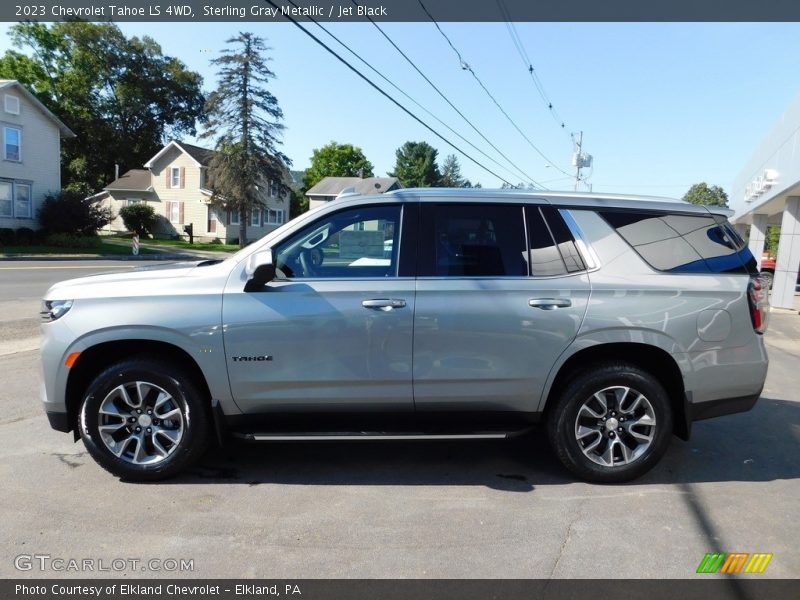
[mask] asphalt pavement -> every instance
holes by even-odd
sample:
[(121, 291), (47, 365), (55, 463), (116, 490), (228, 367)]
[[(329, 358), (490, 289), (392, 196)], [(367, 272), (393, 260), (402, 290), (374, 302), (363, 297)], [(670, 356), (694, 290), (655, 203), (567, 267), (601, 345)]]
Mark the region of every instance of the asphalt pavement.
[(16, 556), (42, 554), (65, 559), (192, 560), (192, 569), (183, 572), (128, 569), (118, 575), (137, 577), (387, 578), (700, 577), (694, 573), (706, 552), (770, 552), (775, 555), (762, 577), (797, 577), (800, 572), (800, 501), (800, 396), (797, 369), (800, 359), (800, 316), (790, 311), (774, 311), (766, 338), (771, 362), (763, 397), (752, 412), (696, 423), (691, 442), (674, 439), (665, 460), (646, 476), (628, 485), (592, 485), (574, 481), (555, 460), (541, 434), (512, 441), (458, 442), (308, 443), (231, 446), (210, 455), (187, 474), (166, 482), (145, 485), (122, 482), (102, 470), (70, 436), (50, 429), (40, 407), (37, 345), (39, 298), (52, 281), (97, 271), (131, 268), (135, 263), (79, 261), (54, 264), (0, 262), (0, 520), (0, 577), (109, 576), (105, 574), (15, 569)]

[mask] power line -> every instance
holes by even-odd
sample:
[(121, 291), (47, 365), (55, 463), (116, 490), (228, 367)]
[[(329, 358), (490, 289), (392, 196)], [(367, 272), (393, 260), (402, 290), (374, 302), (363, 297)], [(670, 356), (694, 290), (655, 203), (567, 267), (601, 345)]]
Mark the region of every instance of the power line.
[(533, 66), (528, 54), (512, 20), (508, 8), (503, 0), (497, 0), (497, 3), (509, 34), (515, 46), (535, 88), (542, 99), (549, 113), (557, 125), (566, 132), (566, 126), (564, 120), (559, 114), (546, 92), (542, 82)]
[[(367, 18), (373, 25), (395, 49), (415, 70), (448, 104), (452, 108), (456, 111), (473, 130), (501, 156), (527, 179), (531, 182), (542, 187), (539, 183), (518, 166), (482, 133), (449, 99), (421, 70), (392, 39), (384, 31), (371, 17), (367, 16)], [(351, 0), (355, 6), (360, 6), (355, 0)]]
[[(498, 161), (493, 157), (474, 144), (421, 104), (367, 61), (329, 30), (317, 21), (309, 17), (309, 19), (362, 63), (401, 94), (427, 114), (483, 156), (507, 172), (512, 174), (513, 178), (519, 176), (512, 172), (509, 168)], [(289, 0), (291, 4), (296, 5), (292, 0)], [(521, 173), (525, 176), (524, 172)]]
[[(340, 55), (312, 33), (299, 24), (294, 18), (287, 14), (285, 17), (292, 22), (295, 26), (321, 46), (377, 91), (419, 123), (450, 146), (477, 165), (502, 181), (514, 187), (514, 184), (504, 178), (465, 152), (453, 143), (392, 97), (368, 78)], [(278, 5), (272, 0), (263, 0), (277, 10), (279, 10)]]
[(551, 166), (560, 172), (566, 175), (571, 175), (559, 166), (543, 153), (528, 137), (503, 108), (497, 100), (483, 83), (469, 64), (464, 61), (461, 54), (449, 38), (443, 31), (437, 22), (428, 10), (422, 0), (417, 1), (442, 36), (447, 42), (456, 54), (460, 62), (462, 69), (468, 71), (505, 117), (535, 151)]

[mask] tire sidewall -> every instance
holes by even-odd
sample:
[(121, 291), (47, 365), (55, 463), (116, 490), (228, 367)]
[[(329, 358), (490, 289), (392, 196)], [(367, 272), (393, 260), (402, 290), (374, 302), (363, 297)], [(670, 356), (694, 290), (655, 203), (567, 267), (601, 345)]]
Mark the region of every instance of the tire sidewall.
[[(88, 451), (99, 464), (112, 473), (124, 479), (135, 481), (147, 481), (161, 479), (173, 475), (193, 459), (204, 436), (204, 429), (207, 425), (200, 397), (187, 378), (181, 374), (167, 375), (164, 368), (156, 363), (137, 361), (128, 361), (117, 364), (101, 373), (90, 385), (81, 406), (79, 417), (79, 428), (81, 437)], [(120, 385), (137, 381), (149, 382), (161, 387), (169, 393), (182, 412), (184, 423), (184, 432), (177, 448), (165, 459), (150, 465), (136, 465), (115, 456), (104, 443), (98, 430), (100, 405), (109, 393)]]
[[(672, 431), (672, 411), (667, 393), (656, 379), (635, 367), (608, 367), (590, 371), (577, 377), (566, 389), (559, 402), (549, 428), (551, 441), (559, 457), (570, 470), (587, 480), (604, 483), (625, 482), (636, 478), (648, 471), (659, 461), (668, 447)], [(630, 387), (644, 394), (652, 406), (656, 419), (655, 436), (649, 448), (635, 461), (625, 466), (608, 467), (595, 463), (584, 454), (575, 436), (575, 424), (579, 410), (585, 401), (598, 391), (612, 386), (623, 386)]]

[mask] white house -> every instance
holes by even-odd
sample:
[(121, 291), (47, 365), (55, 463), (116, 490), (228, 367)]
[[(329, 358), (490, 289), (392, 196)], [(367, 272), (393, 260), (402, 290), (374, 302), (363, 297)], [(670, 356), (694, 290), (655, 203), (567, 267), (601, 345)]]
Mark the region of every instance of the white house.
[[(202, 241), (210, 241), (218, 238), (222, 241), (233, 242), (239, 238), (239, 213), (214, 207), (210, 202), (212, 191), (206, 187), (207, 170), (215, 151), (172, 140), (144, 165), (145, 169), (133, 169), (126, 172), (93, 197), (112, 209), (116, 216), (124, 206), (136, 203), (147, 203), (153, 205), (159, 220), (156, 233), (160, 235), (183, 235), (185, 226), (192, 223), (194, 236)], [(248, 239), (257, 239), (286, 222), (289, 214), (289, 194), (281, 192), (279, 183), (272, 182), (265, 188), (262, 200), (265, 206), (254, 211), (247, 226)], [(103, 230), (107, 233), (126, 231), (122, 219), (118, 217)]]
[(46, 196), (61, 191), (60, 159), (60, 143), (62, 138), (74, 138), (74, 133), (48, 109), (26, 88), (15, 80), (0, 80), (0, 132), (2, 139), (2, 147), (0, 157), (0, 228), (38, 228), (37, 212)]

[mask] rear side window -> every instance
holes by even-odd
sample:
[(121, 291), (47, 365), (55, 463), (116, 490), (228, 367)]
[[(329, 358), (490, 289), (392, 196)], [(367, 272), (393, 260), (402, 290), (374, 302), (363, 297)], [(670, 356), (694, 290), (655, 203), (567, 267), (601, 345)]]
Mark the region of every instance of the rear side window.
[(439, 205), (422, 204), (421, 224), (422, 248), (420, 253), (419, 276), (481, 277), (511, 277), (528, 275), (527, 256), (523, 216), (523, 207), (510, 205), (445, 204)]
[(752, 256), (741, 238), (724, 218), (720, 217), (650, 212), (633, 212), (599, 211), (599, 213), (636, 252), (653, 268), (661, 271), (685, 273), (748, 273)]

